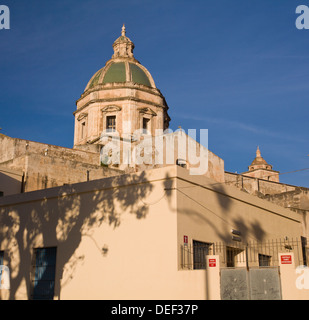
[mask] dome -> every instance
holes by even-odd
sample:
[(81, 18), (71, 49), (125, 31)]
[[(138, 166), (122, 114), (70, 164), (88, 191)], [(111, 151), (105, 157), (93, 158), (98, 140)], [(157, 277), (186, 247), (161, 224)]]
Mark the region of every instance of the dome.
[(254, 165), (263, 165), (261, 164), (265, 165), (269, 165), (268, 164), (265, 159), (264, 159), (261, 157), (257, 157), (252, 161), (251, 166)]
[(118, 62), (120, 63), (115, 63), (111, 64), (109, 68), (105, 71), (105, 75), (104, 75), (102, 83), (104, 84), (108, 83), (112, 83), (116, 82), (117, 83), (121, 83), (126, 82), (126, 76), (125, 63), (123, 62)]
[(249, 170), (253, 170), (262, 167), (266, 169), (272, 169), (272, 166), (269, 164), (267, 162), (261, 155), (261, 153), (259, 147), (257, 147), (256, 155), (255, 159), (254, 159), (249, 167)]
[(76, 102), (77, 109), (73, 112), (75, 119), (74, 146), (85, 146), (85, 150), (99, 150), (90, 146), (91, 144), (103, 144), (101, 137), (103, 131), (110, 130), (117, 131), (122, 138), (122, 135), (128, 139), (128, 135), (133, 135), (136, 130), (145, 129), (154, 134), (156, 129), (164, 130), (168, 128), (170, 119), (168, 112), (168, 106), (164, 97), (157, 87), (150, 73), (133, 55), (134, 44), (126, 35), (125, 27), (123, 25), (121, 35), (113, 43), (113, 54), (110, 59), (97, 70), (90, 79), (80, 97)]
[(129, 82), (149, 87), (155, 87), (154, 82), (152, 78), (145, 68), (139, 64), (131, 62), (123, 61), (125, 62), (114, 62), (109, 64), (105, 67), (96, 72), (89, 82), (85, 90), (85, 91), (94, 87), (97, 85), (104, 85), (114, 83), (124, 83)]
[(125, 36), (125, 28), (123, 25), (122, 31), (122, 35), (118, 38), (116, 40), (113, 45), (114, 53), (111, 59), (106, 63), (105, 67), (96, 72), (87, 85), (85, 91), (93, 88), (98, 85), (106, 85), (118, 83), (128, 83), (141, 85), (152, 88), (156, 88), (153, 80), (150, 74), (147, 69), (143, 66), (134, 58), (133, 54), (134, 44), (129, 38)]
[(150, 81), (148, 77), (144, 71), (137, 65), (132, 63), (129, 63), (130, 67), (131, 75), (132, 82), (139, 84), (140, 84), (151, 87)]

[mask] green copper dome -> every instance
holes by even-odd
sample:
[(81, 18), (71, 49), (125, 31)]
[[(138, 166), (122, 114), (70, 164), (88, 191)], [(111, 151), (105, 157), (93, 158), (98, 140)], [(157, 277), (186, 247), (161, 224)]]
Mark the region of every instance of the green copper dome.
[(103, 79), (103, 84), (116, 82), (117, 83), (126, 82), (126, 73), (125, 64), (124, 62), (120, 62), (118, 63), (113, 63), (108, 69)]
[(93, 87), (98, 84), (99, 79), (102, 73), (103, 69), (102, 69), (98, 71), (94, 76), (92, 80), (89, 85), (89, 88)]
[(144, 71), (140, 65), (135, 63), (125, 61), (123, 62), (115, 62), (110, 64), (96, 72), (87, 86), (85, 90), (90, 89), (98, 85), (103, 85), (113, 83), (122, 83), (131, 82), (149, 87), (152, 87), (153, 82), (151, 76)]
[(149, 79), (145, 73), (141, 68), (134, 64), (130, 63), (129, 62), (130, 68), (130, 69), (132, 76), (132, 82), (139, 84), (145, 85), (146, 86), (151, 87), (151, 85)]
[(121, 35), (113, 44), (114, 53), (111, 59), (107, 62), (105, 67), (96, 72), (87, 85), (85, 91), (93, 88), (99, 85), (102, 86), (106, 85), (111, 86), (108, 84), (119, 83), (117, 84), (125, 83), (128, 85), (136, 84), (146, 86), (152, 88), (156, 88), (153, 80), (150, 74), (147, 69), (143, 66), (134, 58), (133, 54), (134, 44), (126, 35), (125, 27), (123, 24)]

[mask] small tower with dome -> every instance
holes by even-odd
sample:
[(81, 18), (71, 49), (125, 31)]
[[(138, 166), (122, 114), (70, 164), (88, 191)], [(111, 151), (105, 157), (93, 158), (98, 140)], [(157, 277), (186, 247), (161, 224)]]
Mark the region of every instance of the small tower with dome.
[(259, 147), (258, 145), (256, 152), (256, 156), (248, 168), (248, 171), (241, 174), (243, 175), (252, 177), (271, 181), (279, 182), (279, 172), (272, 169), (272, 165), (268, 164), (266, 160), (261, 156), (261, 152)]

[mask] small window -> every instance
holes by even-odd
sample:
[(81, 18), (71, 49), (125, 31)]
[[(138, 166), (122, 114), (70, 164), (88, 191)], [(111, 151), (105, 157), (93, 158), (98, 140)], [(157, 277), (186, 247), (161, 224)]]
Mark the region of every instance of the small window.
[(4, 192), (2, 191), (0, 191), (0, 197), (3, 197), (4, 196)]
[(106, 128), (108, 132), (115, 132), (116, 130), (116, 116), (107, 116), (106, 119)]
[(82, 122), (81, 125), (81, 139), (85, 138), (86, 130), (86, 122)]
[(206, 255), (208, 255), (212, 244), (198, 241), (193, 240), (193, 268), (196, 269), (206, 269)]
[(261, 267), (266, 267), (270, 266), (271, 260), (271, 256), (266, 255), (262, 254), (260, 254), (258, 255), (259, 265)]
[(150, 131), (149, 125), (150, 123), (150, 119), (146, 118), (143, 118), (143, 133), (145, 134), (149, 133), (147, 132)]
[(234, 247), (226, 247), (226, 266), (229, 267), (235, 267), (236, 265), (236, 263), (241, 263), (241, 264), (246, 262), (246, 259), (244, 255), (244, 250)]
[(34, 250), (34, 259), (33, 268), (34, 272), (32, 281), (33, 291), (32, 298), (35, 300), (53, 300), (54, 296), (55, 275), (56, 265), (56, 247), (51, 247), (49, 248), (38, 248)]

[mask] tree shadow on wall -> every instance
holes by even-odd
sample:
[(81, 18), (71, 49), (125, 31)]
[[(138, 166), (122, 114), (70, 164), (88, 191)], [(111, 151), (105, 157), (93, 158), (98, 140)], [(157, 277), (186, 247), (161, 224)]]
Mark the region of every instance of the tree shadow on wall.
[[(220, 206), (222, 213), (222, 217), (224, 221), (229, 221), (232, 228), (240, 232), (240, 236), (242, 241), (246, 242), (253, 239), (257, 241), (263, 241), (266, 234), (259, 222), (256, 219), (254, 220), (248, 216), (248, 221), (242, 217), (230, 217), (232, 211), (233, 202), (238, 202), (240, 200), (231, 198), (228, 194), (229, 193), (225, 184), (219, 183), (218, 184), (214, 184), (213, 189), (216, 193), (217, 201)], [(227, 242), (231, 242), (232, 238), (231, 231), (229, 234), (223, 234), (219, 235), (223, 241)], [(244, 207), (238, 210), (248, 210), (249, 203), (247, 205), (246, 203), (247, 209)]]
[[(75, 185), (67, 185), (60, 188), (53, 188), (45, 191), (57, 194), (51, 198), (40, 199), (37, 203), (25, 203), (15, 206), (13, 210), (7, 207), (0, 217), (0, 232), (1, 240), (5, 239), (9, 256), (9, 266), (11, 274), (11, 299), (18, 298), (20, 287), (25, 280), (27, 289), (28, 298), (31, 299), (32, 285), (29, 274), (33, 275), (34, 256), (33, 249), (39, 247), (50, 247), (57, 246), (57, 250), (61, 251), (61, 255), (57, 255), (57, 267), (55, 287), (55, 296), (60, 296), (60, 282), (64, 285), (70, 282), (78, 265), (84, 260), (84, 256), (77, 255), (76, 250), (85, 236), (90, 239), (103, 256), (108, 254), (108, 249), (100, 247), (92, 235), (94, 228), (98, 228), (104, 223), (115, 229), (121, 225), (123, 212), (134, 215), (138, 219), (146, 219), (148, 212), (148, 206), (141, 201), (146, 198), (153, 189), (153, 185), (147, 180), (145, 171), (138, 174), (117, 176)], [(28, 274), (25, 270), (29, 270)]]
[[(223, 183), (218, 183), (214, 182), (213, 184), (199, 185), (190, 185), (190, 184), (177, 188), (177, 191), (186, 199), (193, 204), (192, 206), (186, 205), (182, 208), (178, 207), (177, 209), (178, 213), (189, 217), (193, 220), (195, 224), (200, 225), (204, 224), (211, 228), (216, 234), (218, 239), (223, 242), (228, 243), (232, 243), (232, 237), (231, 228), (241, 232), (241, 238), (243, 242), (254, 239), (257, 241), (264, 241), (266, 233), (260, 223), (260, 222), (251, 218), (247, 220), (244, 218), (232, 213), (236, 211), (233, 207), (238, 200), (230, 197), (228, 191)], [(214, 202), (208, 202), (209, 191), (213, 193), (215, 201), (217, 205), (213, 206)], [(205, 191), (205, 195), (203, 195), (203, 190)]]

